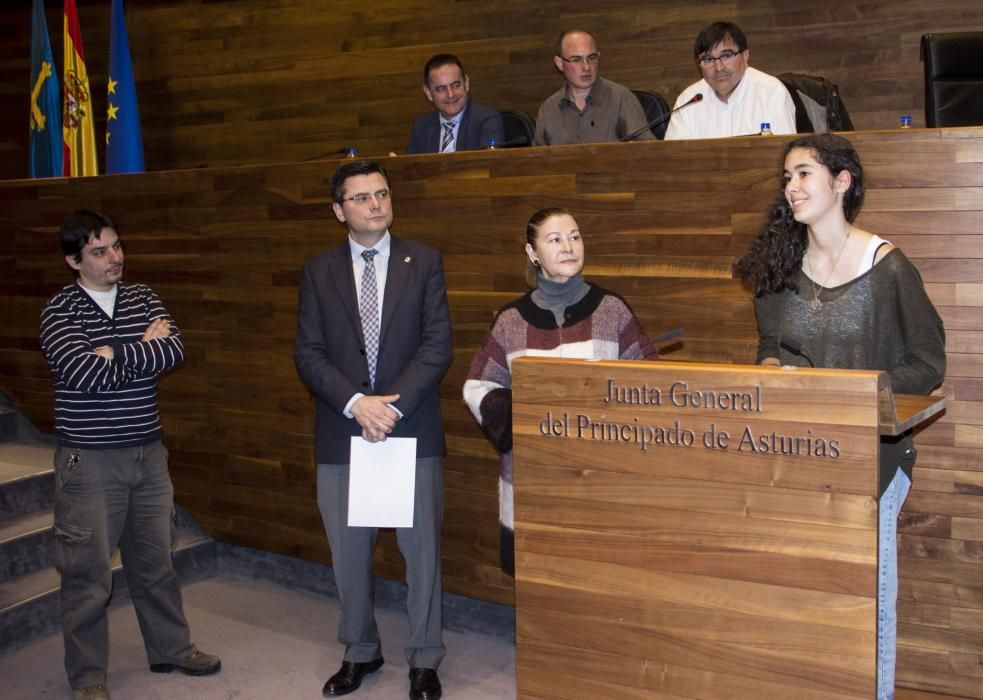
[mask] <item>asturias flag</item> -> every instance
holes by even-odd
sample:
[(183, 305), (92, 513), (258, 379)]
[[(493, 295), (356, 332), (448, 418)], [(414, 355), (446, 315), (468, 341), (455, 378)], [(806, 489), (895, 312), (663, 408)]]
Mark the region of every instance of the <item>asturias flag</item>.
[(140, 121), (130, 52), (122, 0), (113, 0), (111, 18), (110, 56), (107, 104), (106, 141), (106, 173), (144, 172), (144, 162)]
[(55, 71), (44, 9), (43, 0), (33, 0), (31, 69), (30, 140), (30, 154), (29, 171), (30, 177), (57, 177), (62, 175), (62, 146), (61, 107), (58, 81)]
[(64, 0), (64, 107), (62, 124), (64, 145), (62, 173), (67, 176), (97, 175), (98, 171), (94, 132), (90, 84), (86, 69), (81, 36), (75, 0)]

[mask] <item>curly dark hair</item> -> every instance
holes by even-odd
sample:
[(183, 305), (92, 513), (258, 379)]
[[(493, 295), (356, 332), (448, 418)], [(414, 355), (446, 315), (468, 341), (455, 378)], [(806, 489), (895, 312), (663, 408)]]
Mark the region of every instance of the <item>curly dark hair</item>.
[[(807, 227), (795, 220), (785, 196), (785, 176), (780, 179), (778, 195), (768, 210), (765, 223), (743, 257), (735, 265), (735, 273), (753, 288), (755, 296), (779, 292), (785, 289), (797, 290), (796, 278), (808, 245)], [(846, 169), (852, 176), (851, 185), (843, 198), (843, 211), (848, 222), (853, 222), (862, 207), (865, 190), (862, 165), (855, 149), (847, 139), (830, 133), (805, 135), (792, 141), (786, 146), (782, 156), (783, 165), (790, 151), (796, 148), (804, 148), (812, 151), (817, 161), (827, 168), (834, 177)]]

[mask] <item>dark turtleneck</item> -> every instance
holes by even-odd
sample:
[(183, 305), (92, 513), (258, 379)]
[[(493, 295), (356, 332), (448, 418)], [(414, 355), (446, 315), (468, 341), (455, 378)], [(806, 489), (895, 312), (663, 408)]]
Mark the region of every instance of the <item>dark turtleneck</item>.
[(563, 327), (565, 319), (564, 313), (567, 308), (575, 304), (586, 296), (590, 288), (579, 273), (564, 282), (556, 282), (545, 279), (540, 273), (538, 277), (538, 285), (531, 295), (532, 301), (540, 308), (553, 313), (558, 327)]

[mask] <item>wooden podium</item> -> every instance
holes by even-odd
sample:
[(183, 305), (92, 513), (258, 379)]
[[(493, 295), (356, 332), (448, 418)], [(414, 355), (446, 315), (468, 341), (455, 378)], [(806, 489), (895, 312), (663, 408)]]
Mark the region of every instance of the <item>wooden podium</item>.
[(944, 408), (944, 400), (927, 397), (892, 397), (886, 373), (661, 362), (649, 363), (522, 358), (513, 363), (513, 401), (516, 550), (517, 681), (519, 698), (790, 698), (803, 699), (874, 698), (876, 682), (878, 436), (905, 430)]

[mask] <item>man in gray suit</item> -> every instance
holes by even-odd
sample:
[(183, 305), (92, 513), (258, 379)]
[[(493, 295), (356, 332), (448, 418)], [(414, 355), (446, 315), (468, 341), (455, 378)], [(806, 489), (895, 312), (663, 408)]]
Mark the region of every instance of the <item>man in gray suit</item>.
[(330, 544), (341, 609), (338, 638), (347, 647), (341, 668), (323, 686), (324, 696), (342, 696), (358, 689), (364, 677), (383, 666), (379, 634), (373, 612), (373, 551), (377, 538), (377, 528), (348, 527), (348, 491), (351, 436), (377, 443), (389, 436), (417, 438), (413, 528), (397, 528), (397, 543), (406, 561), (410, 636), (406, 649), (412, 700), (436, 700), (442, 693), (437, 668), (444, 654), (441, 629), (441, 591), (442, 457), (445, 451), (437, 385), (452, 360), (451, 331), (440, 252), (417, 243), (392, 237), (389, 231), (393, 218), (389, 173), (371, 161), (352, 161), (341, 166), (331, 179), (334, 214), (350, 233), (342, 244), (305, 263), (301, 274), (295, 360), (301, 378), (314, 394), (318, 503)]

